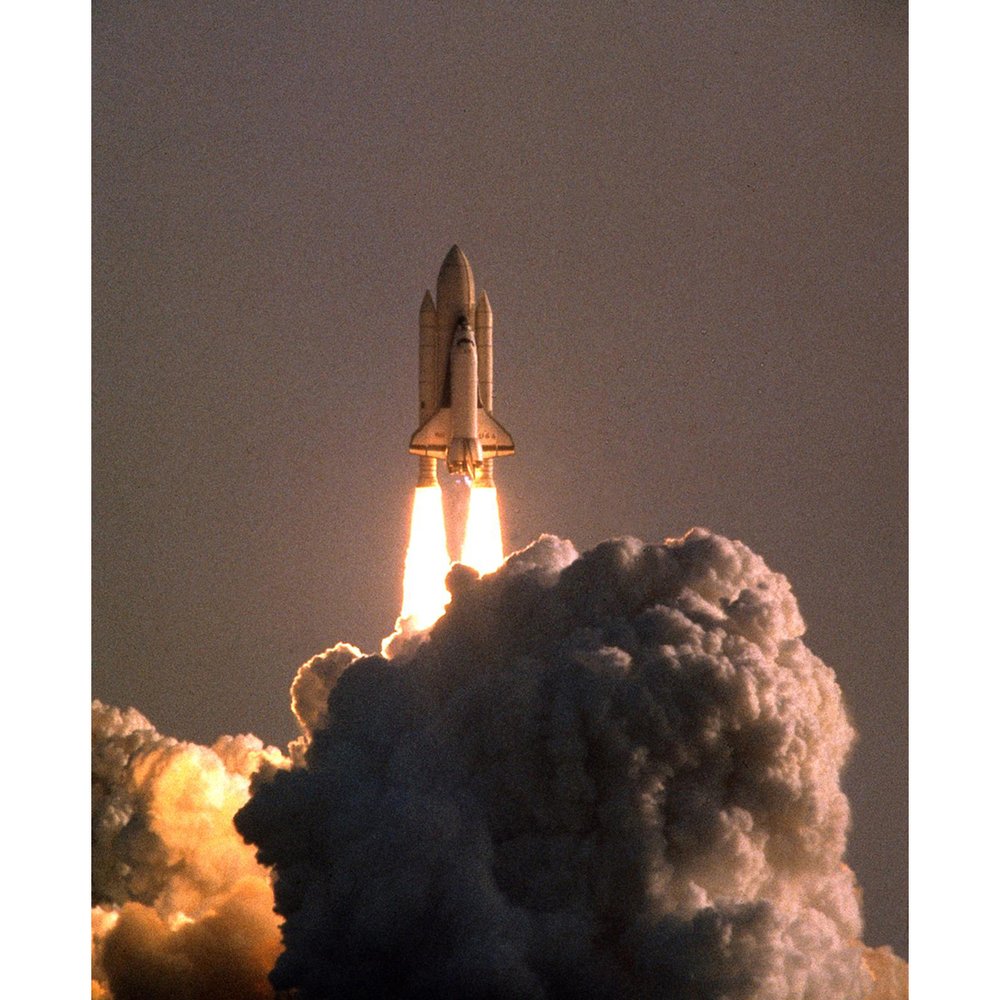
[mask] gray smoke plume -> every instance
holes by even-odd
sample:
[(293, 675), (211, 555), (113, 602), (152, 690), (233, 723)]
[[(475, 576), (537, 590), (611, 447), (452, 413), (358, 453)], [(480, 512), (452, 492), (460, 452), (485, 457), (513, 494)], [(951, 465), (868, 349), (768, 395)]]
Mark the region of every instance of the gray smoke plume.
[(697, 530), (660, 546), (616, 539), (578, 557), (571, 544), (546, 536), (482, 580), (462, 566), (448, 578), (454, 600), (431, 633), (395, 636), (384, 659), (341, 645), (304, 665), (292, 691), (304, 736), (292, 748), (293, 767), (264, 767), (234, 823), (275, 875), (274, 896), (285, 945), (270, 979), (305, 1000), (376, 997), (598, 998), (696, 1000), (861, 1000), (873, 991), (877, 969), (882, 996), (905, 996), (905, 967), (891, 954), (867, 952), (860, 940), (859, 892), (843, 858), (849, 813), (838, 779), (853, 737), (833, 673), (802, 643), (804, 625), (787, 581), (742, 544)]

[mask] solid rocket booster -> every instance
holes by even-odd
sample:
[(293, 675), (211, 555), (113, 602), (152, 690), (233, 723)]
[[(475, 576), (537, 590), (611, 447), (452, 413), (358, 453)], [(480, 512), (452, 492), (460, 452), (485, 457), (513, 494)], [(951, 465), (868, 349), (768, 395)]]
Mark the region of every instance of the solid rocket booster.
[(450, 248), (437, 277), (437, 304), (427, 291), (420, 309), (419, 386), (420, 426), (411, 438), (409, 451), (420, 456), (418, 487), (437, 483), (436, 460), (445, 459), (449, 473), (465, 477), (476, 486), (493, 486), (493, 458), (515, 452), (512, 437), (492, 416), (493, 377), (492, 372), (492, 312), (485, 290), (476, 302), (473, 274), (467, 259), (457, 245)]

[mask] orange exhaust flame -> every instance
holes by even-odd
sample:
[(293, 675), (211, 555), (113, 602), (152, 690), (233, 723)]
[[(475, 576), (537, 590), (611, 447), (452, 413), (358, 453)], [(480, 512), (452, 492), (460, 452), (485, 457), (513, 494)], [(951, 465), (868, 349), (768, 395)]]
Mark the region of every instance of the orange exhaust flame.
[(417, 629), (428, 629), (443, 613), (450, 596), (445, 586), (445, 580), (449, 567), (443, 512), (441, 487), (436, 485), (415, 488), (409, 542), (404, 565), (403, 598), (401, 618), (410, 618)]
[(493, 572), (502, 564), (504, 557), (498, 505), (497, 491), (495, 487), (473, 487), (470, 492), (468, 513), (460, 561), (476, 570), (482, 575)]

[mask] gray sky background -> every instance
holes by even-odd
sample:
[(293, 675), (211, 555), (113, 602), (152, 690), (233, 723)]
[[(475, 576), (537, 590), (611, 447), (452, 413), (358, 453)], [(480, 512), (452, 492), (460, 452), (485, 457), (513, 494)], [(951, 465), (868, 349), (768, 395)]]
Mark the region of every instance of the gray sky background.
[(297, 665), (339, 639), (373, 650), (396, 616), (415, 459), (405, 453), (416, 418), (417, 309), (451, 243), (461, 244), (494, 308), (496, 415), (513, 434), (519, 453), (496, 467), (509, 549), (551, 531), (584, 548), (621, 533), (652, 541), (700, 525), (744, 541), (792, 580), (813, 650), (836, 670), (860, 736), (844, 782), (856, 816), (848, 856), (865, 891), (866, 941), (906, 952), (907, 557), (906, 6), (898, 3), (776, 2), (507, 6), (112, 3), (94, 5), (93, 314), (94, 696), (140, 709), (166, 734), (206, 742), (223, 732), (250, 731), (279, 744), (294, 734), (286, 690)]

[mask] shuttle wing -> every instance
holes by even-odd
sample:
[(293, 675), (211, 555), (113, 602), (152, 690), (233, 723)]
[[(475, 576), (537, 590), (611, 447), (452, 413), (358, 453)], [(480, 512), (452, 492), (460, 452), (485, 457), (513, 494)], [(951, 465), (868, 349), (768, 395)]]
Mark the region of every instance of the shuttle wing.
[[(441, 407), (412, 435), (409, 447), (410, 453), (443, 459), (447, 457), (448, 448), (452, 437), (451, 408)], [(478, 435), (484, 457), (488, 458), (513, 454), (515, 450), (512, 438), (503, 426), (481, 406), (478, 410)]]
[(447, 455), (448, 446), (451, 438), (451, 413), (449, 407), (441, 407), (412, 435), (409, 447), (410, 453), (444, 459)]
[(484, 457), (489, 457), (509, 455), (514, 453), (514, 444), (510, 434), (485, 409), (480, 408), (478, 415), (478, 431)]

